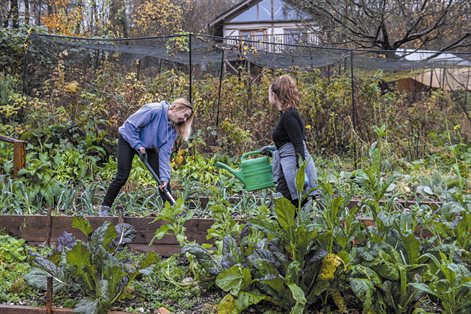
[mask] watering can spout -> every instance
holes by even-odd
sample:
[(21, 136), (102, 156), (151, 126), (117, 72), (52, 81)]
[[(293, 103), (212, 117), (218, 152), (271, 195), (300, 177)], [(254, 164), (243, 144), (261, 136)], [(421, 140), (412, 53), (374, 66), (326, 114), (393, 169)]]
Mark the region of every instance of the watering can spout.
[(228, 166), (228, 165), (221, 162), (216, 162), (216, 165), (217, 167), (225, 169), (231, 173), (236, 177), (244, 184), (245, 184), (245, 181), (243, 176), (241, 168), (240, 170), (236, 170)]

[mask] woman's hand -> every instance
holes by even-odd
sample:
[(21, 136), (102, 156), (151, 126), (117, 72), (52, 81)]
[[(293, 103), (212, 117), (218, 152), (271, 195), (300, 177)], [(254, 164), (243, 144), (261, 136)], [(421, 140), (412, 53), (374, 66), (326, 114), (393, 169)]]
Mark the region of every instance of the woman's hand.
[(145, 155), (143, 154), (146, 154), (146, 149), (144, 147), (140, 147), (139, 150), (141, 153), (141, 154)]
[(168, 183), (168, 182), (163, 181), (161, 185), (159, 187), (160, 190), (163, 190), (167, 187)]

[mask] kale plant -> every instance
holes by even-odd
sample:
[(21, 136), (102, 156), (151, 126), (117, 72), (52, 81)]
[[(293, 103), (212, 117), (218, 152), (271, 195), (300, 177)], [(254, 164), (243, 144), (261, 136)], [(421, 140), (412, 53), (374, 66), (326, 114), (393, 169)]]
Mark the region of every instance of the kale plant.
[(63, 234), (53, 254), (46, 257), (32, 253), (34, 263), (37, 267), (26, 276), (27, 282), (31, 285), (45, 290), (47, 276), (52, 276), (55, 290), (66, 289), (72, 293), (77, 293), (82, 297), (75, 308), (75, 313), (94, 314), (107, 313), (113, 304), (122, 297), (125, 290), (136, 277), (141, 274), (148, 275), (153, 271), (153, 267), (157, 261), (156, 253), (147, 253), (144, 258), (140, 258), (138, 262), (133, 262), (123, 254), (117, 254), (123, 247), (134, 239), (136, 232), (133, 226), (125, 223), (115, 226), (108, 221), (94, 231), (88, 221), (82, 217), (73, 217), (72, 226), (81, 231), (86, 237), (86, 241), (76, 240), (69, 234)]

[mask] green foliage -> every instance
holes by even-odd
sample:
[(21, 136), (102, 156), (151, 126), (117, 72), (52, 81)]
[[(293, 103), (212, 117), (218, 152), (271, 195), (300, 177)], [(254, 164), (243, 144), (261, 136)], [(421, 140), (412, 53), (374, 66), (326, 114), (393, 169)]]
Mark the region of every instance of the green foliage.
[(410, 284), (417, 289), (435, 297), (441, 301), (445, 313), (467, 313), (471, 308), (471, 273), (465, 265), (459, 264), (453, 262), (453, 252), (448, 256), (440, 252), (438, 257), (428, 253), (423, 255), (421, 259), (428, 259), (433, 262), (429, 265), (432, 276), (427, 282), (417, 283)]
[(126, 255), (119, 250), (134, 239), (136, 232), (130, 224), (119, 224), (115, 226), (108, 222), (93, 231), (88, 221), (81, 217), (74, 217), (72, 225), (83, 233), (88, 240), (84, 242), (77, 240), (71, 248), (65, 248), (47, 257), (35, 254), (34, 263), (38, 268), (32, 270), (26, 278), (29, 284), (39, 288), (45, 288), (46, 276), (53, 276), (55, 290), (66, 289), (72, 292), (79, 292), (82, 297), (75, 307), (76, 313), (106, 313), (117, 300), (122, 297), (126, 289), (136, 277), (142, 274), (148, 275), (152, 272), (154, 264), (158, 261), (155, 253), (149, 253), (134, 263), (130, 263)]
[(24, 275), (30, 271), (31, 267), (27, 261), (27, 255), (25, 241), (21, 239), (16, 239), (6, 235), (0, 234), (0, 278), (2, 278), (0, 286), (0, 303), (15, 302), (27, 297), (28, 293), (32, 292), (30, 288), (25, 284)]
[(185, 245), (189, 241), (185, 235), (185, 222), (189, 220), (193, 217), (193, 212), (188, 210), (184, 204), (182, 199), (177, 199), (175, 204), (173, 206), (168, 202), (166, 202), (164, 207), (154, 221), (158, 221), (162, 220), (164, 223), (156, 231), (151, 243), (155, 240), (161, 240), (165, 235), (170, 233), (174, 235), (181, 246)]

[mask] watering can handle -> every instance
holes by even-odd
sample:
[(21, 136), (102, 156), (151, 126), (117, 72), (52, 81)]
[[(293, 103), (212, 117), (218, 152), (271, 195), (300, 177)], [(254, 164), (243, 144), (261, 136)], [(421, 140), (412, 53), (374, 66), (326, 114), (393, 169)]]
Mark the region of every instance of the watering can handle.
[(260, 149), (258, 150), (252, 151), (244, 153), (241, 157), (241, 162), (245, 160), (246, 158), (247, 157), (253, 155), (261, 154), (263, 152)]

